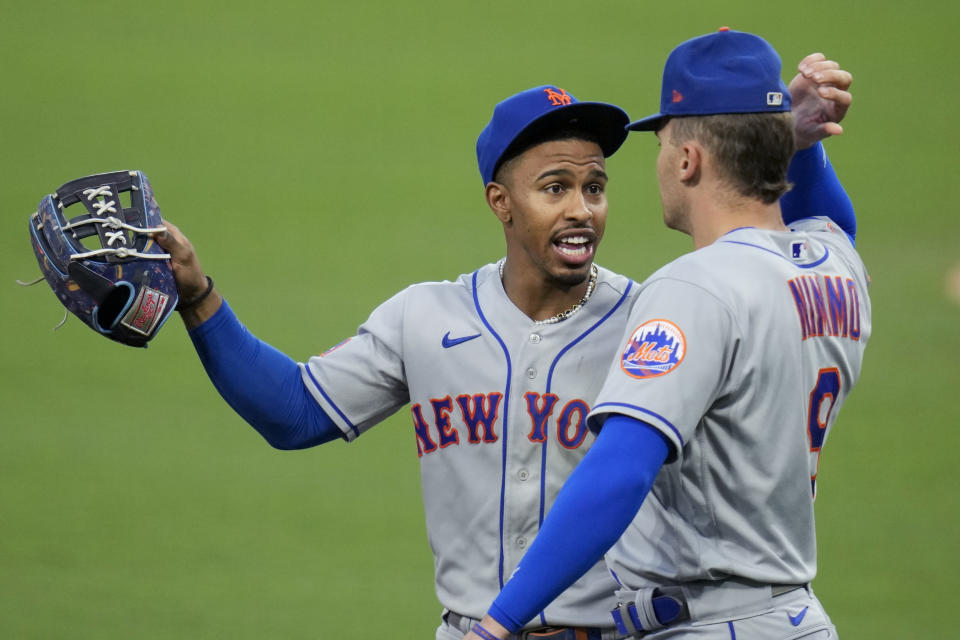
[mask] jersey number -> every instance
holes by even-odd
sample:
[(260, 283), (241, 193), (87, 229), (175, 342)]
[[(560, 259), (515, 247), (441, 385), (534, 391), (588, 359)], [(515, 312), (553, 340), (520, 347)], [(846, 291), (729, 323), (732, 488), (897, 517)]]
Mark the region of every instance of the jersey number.
[(834, 406), (841, 390), (841, 380), (838, 368), (824, 368), (819, 371), (816, 383), (810, 394), (810, 398), (808, 414), (808, 433), (812, 457), (811, 464), (811, 489), (814, 496), (816, 495), (816, 478), (819, 465), (820, 453), (830, 425)]

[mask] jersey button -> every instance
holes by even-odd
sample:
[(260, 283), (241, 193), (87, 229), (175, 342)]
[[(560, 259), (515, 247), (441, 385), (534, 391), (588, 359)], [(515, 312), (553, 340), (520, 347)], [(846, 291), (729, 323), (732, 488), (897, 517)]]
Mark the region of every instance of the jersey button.
[(517, 475), (520, 481), (527, 481), (529, 477), (529, 473), (526, 469), (523, 469), (519, 470)]
[(527, 544), (527, 539), (524, 537), (519, 537), (516, 542), (518, 547), (521, 548), (525, 548)]
[(528, 378), (532, 379), (536, 378), (537, 374), (537, 372), (536, 368), (532, 367), (531, 367), (526, 370), (526, 374)]
[(529, 336), (529, 338), (530, 342), (534, 344), (539, 344), (540, 343), (542, 338), (540, 334), (534, 333)]

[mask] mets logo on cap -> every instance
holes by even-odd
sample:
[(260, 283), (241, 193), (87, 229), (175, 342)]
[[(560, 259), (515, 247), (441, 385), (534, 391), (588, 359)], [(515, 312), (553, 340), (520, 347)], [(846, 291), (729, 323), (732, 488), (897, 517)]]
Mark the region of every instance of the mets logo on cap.
[(635, 378), (642, 379), (656, 377), (670, 372), (680, 364), (685, 356), (686, 346), (684, 334), (676, 324), (664, 319), (655, 319), (640, 325), (631, 335), (621, 356), (621, 367), (625, 373)]
[(572, 104), (572, 97), (564, 89), (560, 88), (546, 87), (544, 91), (552, 106), (562, 106)]

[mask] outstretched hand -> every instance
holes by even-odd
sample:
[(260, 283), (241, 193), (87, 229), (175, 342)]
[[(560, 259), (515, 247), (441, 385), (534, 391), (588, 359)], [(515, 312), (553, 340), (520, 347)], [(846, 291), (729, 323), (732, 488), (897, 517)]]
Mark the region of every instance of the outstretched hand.
[[(165, 232), (153, 234), (153, 240), (171, 255), (170, 261), (180, 298), (180, 306), (186, 301), (198, 299), (207, 290), (208, 280), (200, 264), (192, 244), (177, 226), (164, 219)], [(220, 306), (222, 299), (215, 290), (202, 299), (202, 303), (181, 310), (181, 314), (188, 329), (197, 326), (213, 315)]]
[(837, 62), (829, 60), (821, 53), (814, 53), (805, 57), (798, 66), (799, 72), (789, 84), (794, 122), (794, 134), (797, 150), (808, 148), (817, 142), (833, 135), (841, 135), (844, 131), (840, 124), (852, 101), (852, 95), (848, 90), (852, 82), (852, 74), (840, 68)]

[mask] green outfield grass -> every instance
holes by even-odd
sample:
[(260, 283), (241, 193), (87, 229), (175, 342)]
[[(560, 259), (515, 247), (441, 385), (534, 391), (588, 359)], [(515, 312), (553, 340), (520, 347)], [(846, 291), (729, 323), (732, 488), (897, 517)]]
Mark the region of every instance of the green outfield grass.
[[(828, 151), (859, 212), (858, 245), (871, 271), (874, 327), (861, 383), (845, 408), (822, 457), (817, 504), (821, 570), (815, 586), (844, 639), (956, 637), (952, 600), (960, 590), (960, 514), (954, 459), (960, 449), (960, 303), (946, 295), (947, 272), (960, 264), (957, 163), (957, 5), (953, 3), (727, 3), (613, 1), (356, 3), (68, 2), (3, 0), (0, 27), (3, 90), (0, 100), (0, 405), (0, 638), (431, 638), (439, 616), (419, 494), (418, 460), (408, 412), (402, 411), (359, 441), (292, 453), (275, 451), (228, 409), (208, 381), (177, 317), (144, 352), (112, 344), (73, 319), (54, 334), (63, 311), (46, 285), (21, 290), (13, 281), (39, 275), (27, 235), (27, 217), (43, 195), (81, 174), (137, 167), (149, 175), (164, 214), (191, 237), (207, 270), (250, 330), (301, 361), (351, 335), (373, 307), (410, 282), (451, 278), (502, 256), (502, 233), (483, 203), (473, 146), (496, 101), (523, 88), (552, 82), (581, 98), (613, 101), (638, 117), (656, 111), (663, 60), (674, 44), (725, 25), (762, 34), (779, 49), (789, 70), (808, 52), (821, 50), (853, 71), (855, 102), (842, 137), (828, 142)], [(655, 182), (653, 136), (636, 135), (609, 161), (611, 214), (598, 262), (639, 279), (690, 247), (688, 238), (662, 228)]]

